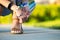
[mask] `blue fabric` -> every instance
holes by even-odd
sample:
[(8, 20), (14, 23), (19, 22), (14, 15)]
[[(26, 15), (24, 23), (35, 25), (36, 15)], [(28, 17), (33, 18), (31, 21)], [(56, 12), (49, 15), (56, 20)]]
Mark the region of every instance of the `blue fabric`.
[(16, 1), (16, 5), (21, 6), (22, 2), (22, 0), (14, 0)]
[(27, 5), (27, 3), (22, 3), (23, 6)]
[(11, 12), (9, 9), (5, 8), (4, 8), (1, 16), (6, 16), (10, 14)]
[(29, 6), (31, 12), (35, 7), (36, 3), (35, 5), (35, 2), (31, 3)]

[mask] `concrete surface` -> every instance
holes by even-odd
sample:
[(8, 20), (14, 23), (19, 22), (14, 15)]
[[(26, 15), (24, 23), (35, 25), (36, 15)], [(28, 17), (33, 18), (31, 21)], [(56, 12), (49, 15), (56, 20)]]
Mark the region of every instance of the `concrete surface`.
[(28, 27), (23, 27), (24, 31), (24, 33), (22, 34), (12, 34), (10, 33), (10, 29), (11, 27), (10, 26), (6, 26), (4, 27), (0, 25), (0, 40), (60, 40), (60, 30), (50, 29), (44, 28), (40, 28)]

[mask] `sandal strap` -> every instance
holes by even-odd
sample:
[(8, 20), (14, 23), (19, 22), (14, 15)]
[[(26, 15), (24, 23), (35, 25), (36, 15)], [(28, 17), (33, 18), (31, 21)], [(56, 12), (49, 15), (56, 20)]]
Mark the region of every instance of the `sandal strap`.
[(23, 29), (21, 27), (20, 29), (16, 28), (12, 28), (11, 33), (13, 31), (17, 31), (15, 30), (20, 31), (19, 33), (15, 32), (17, 33), (14, 32), (13, 34), (22, 34), (23, 33)]
[(20, 20), (18, 18), (14, 18), (11, 20)]

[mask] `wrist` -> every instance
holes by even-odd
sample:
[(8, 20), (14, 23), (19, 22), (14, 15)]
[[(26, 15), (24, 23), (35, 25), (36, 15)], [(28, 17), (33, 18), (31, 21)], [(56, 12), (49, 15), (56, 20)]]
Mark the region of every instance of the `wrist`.
[(19, 17), (21, 14), (21, 10), (19, 6), (14, 5), (11, 7), (11, 11), (12, 9), (14, 13), (15, 11), (17, 16)]
[(16, 12), (19, 8), (20, 10), (20, 7), (15, 5), (14, 4), (11, 8), (11, 10), (15, 11)]

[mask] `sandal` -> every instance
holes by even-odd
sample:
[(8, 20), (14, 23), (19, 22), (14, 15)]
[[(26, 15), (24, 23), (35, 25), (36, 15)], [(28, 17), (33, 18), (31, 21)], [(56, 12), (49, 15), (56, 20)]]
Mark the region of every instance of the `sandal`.
[(22, 24), (20, 24), (17, 19), (14, 18), (13, 20), (17, 20), (17, 23), (16, 21), (14, 25), (14, 22), (13, 25), (11, 29), (11, 33), (14, 34), (22, 34), (23, 33)]
[(11, 31), (12, 34), (23, 34), (23, 30), (22, 27), (20, 28), (12, 28)]

